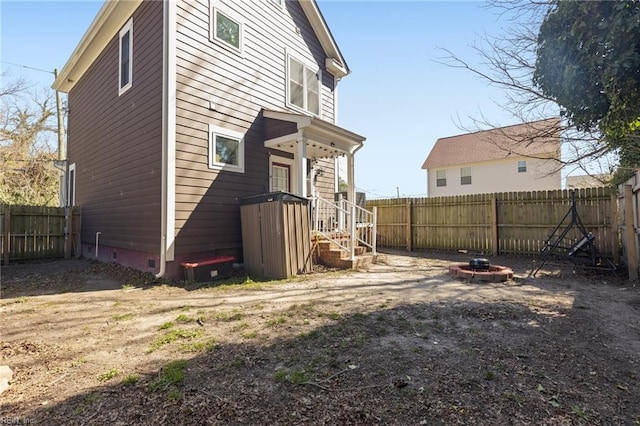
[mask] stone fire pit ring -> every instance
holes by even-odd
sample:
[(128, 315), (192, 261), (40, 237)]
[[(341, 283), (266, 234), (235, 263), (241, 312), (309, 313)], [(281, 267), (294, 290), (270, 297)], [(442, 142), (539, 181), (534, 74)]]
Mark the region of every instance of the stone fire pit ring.
[(457, 264), (449, 267), (449, 274), (455, 277), (463, 279), (498, 283), (499, 282), (505, 282), (513, 278), (513, 270), (507, 267), (498, 265), (491, 265), (486, 269), (479, 270), (477, 269), (473, 269), (469, 264)]

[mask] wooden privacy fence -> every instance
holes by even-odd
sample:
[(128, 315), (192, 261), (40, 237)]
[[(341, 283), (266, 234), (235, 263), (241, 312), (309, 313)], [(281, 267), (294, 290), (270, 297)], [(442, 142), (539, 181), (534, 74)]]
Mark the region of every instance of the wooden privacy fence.
[[(74, 207), (72, 215), (67, 217), (65, 208), (34, 206), (0, 205), (0, 243), (2, 264), (7, 265), (10, 261), (70, 257), (74, 247), (79, 247), (78, 241), (80, 233), (80, 210)], [(66, 238), (66, 229), (72, 230), (70, 238)]]
[[(408, 250), (431, 249), (458, 250), (463, 249), (493, 254), (539, 254), (546, 241), (570, 209), (571, 199), (569, 190), (554, 190), (552, 191), (516, 192), (425, 198), (408, 198), (367, 200), (367, 208), (377, 207), (377, 217), (378, 243), (380, 247), (403, 248)], [(595, 235), (595, 244), (603, 255), (617, 259), (619, 252), (617, 209), (617, 197), (613, 189), (600, 188), (575, 189), (575, 197), (578, 214), (587, 230)], [(569, 240), (579, 238), (577, 229), (573, 229), (565, 236)]]
[(618, 196), (620, 208), (622, 241), (623, 257), (629, 267), (629, 279), (632, 281), (637, 281), (640, 275), (640, 244), (638, 240), (640, 217), (640, 169), (637, 169), (634, 176), (618, 187)]

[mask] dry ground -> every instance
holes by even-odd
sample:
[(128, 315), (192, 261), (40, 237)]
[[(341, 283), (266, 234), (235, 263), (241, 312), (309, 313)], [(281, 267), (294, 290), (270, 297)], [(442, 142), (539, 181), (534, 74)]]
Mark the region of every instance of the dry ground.
[(515, 280), (497, 284), (458, 281), (446, 273), (451, 262), (467, 262), (466, 255), (386, 253), (367, 270), (313, 274), (286, 281), (205, 287), (180, 283), (150, 283), (150, 277), (115, 266), (79, 260), (12, 265), (2, 268), (0, 363), (13, 367), (15, 374), (10, 389), (0, 396), (0, 423), (128, 425), (275, 424), (376, 424), (419, 425), (456, 424), (639, 425), (640, 419), (640, 291), (609, 273), (594, 273), (564, 265), (546, 265), (535, 278), (527, 278), (532, 259), (500, 257), (491, 262), (514, 267)]

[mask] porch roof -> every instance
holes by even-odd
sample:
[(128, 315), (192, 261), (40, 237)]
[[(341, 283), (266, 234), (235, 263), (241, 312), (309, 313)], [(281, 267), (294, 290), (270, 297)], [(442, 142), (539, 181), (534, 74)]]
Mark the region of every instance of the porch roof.
[[(270, 110), (263, 110), (263, 115), (266, 119), (267, 134), (278, 135), (264, 141), (265, 147), (275, 149), (294, 154), (298, 152), (298, 140), (303, 138), (306, 142), (306, 158), (319, 158), (336, 157), (342, 155), (352, 155), (362, 146), (366, 138), (317, 117), (294, 113)], [(279, 132), (269, 132), (270, 128), (282, 127), (283, 122), (292, 124)]]

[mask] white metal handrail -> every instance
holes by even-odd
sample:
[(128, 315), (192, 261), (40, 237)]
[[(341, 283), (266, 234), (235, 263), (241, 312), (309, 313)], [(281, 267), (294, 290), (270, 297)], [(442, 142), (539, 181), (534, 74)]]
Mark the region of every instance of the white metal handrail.
[(321, 197), (317, 196), (313, 199), (312, 214), (312, 229), (317, 237), (321, 236), (334, 244), (340, 249), (349, 253), (350, 259), (354, 259), (356, 246), (361, 245), (369, 248), (373, 255), (377, 255), (376, 236), (377, 210), (374, 206), (373, 211), (369, 211), (341, 197), (336, 204)]

